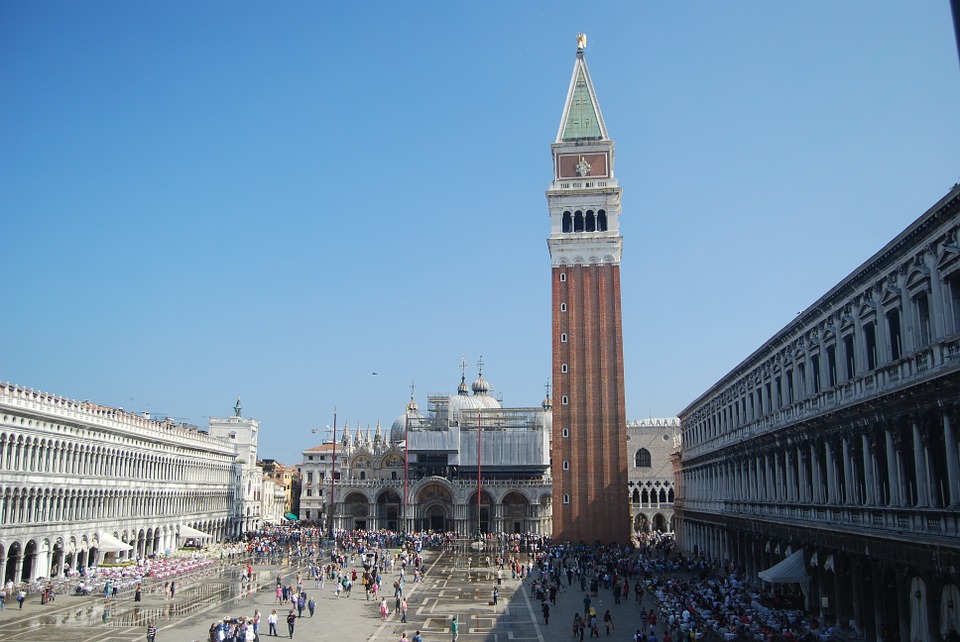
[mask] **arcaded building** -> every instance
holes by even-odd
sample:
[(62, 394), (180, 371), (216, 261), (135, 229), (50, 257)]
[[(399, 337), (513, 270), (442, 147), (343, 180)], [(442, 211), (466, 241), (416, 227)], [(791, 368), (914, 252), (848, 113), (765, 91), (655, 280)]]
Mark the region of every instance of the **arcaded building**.
[(665, 418), (650, 418), (627, 422), (627, 447), (630, 458), (628, 462), (628, 491), (630, 500), (633, 533), (670, 532), (674, 531), (674, 518), (675, 484), (672, 457), (680, 447), (680, 420), (675, 417)]
[(463, 375), (456, 393), (427, 395), (426, 411), (422, 411), (413, 397), (387, 433), (378, 424), (375, 429), (347, 425), (336, 443), (326, 443), (306, 449), (298, 469), (302, 478), (301, 519), (337, 529), (386, 529), (396, 531), (455, 531), (462, 535), (488, 533), (551, 534), (552, 496), (550, 467), (551, 405), (548, 397), (539, 407), (504, 408), (481, 373), (469, 388)]
[(960, 451), (958, 447), (960, 395), (960, 185), (955, 185), (943, 198), (681, 412), (682, 448), (678, 457), (677, 537), (685, 549), (715, 560), (736, 562), (751, 577), (803, 587), (807, 608), (833, 622), (852, 622), (866, 638), (879, 640), (884, 629), (901, 640), (941, 640), (951, 628), (960, 631)]
[(234, 531), (232, 495), (236, 454), (235, 444), (199, 431), (196, 427), (164, 421), (85, 401), (81, 402), (10, 384), (0, 384), (0, 570), (3, 580), (28, 581), (41, 577), (60, 578), (68, 571), (109, 561), (116, 562), (175, 550), (186, 542), (220, 540)]
[(552, 146), (553, 178), (546, 193), (551, 226), (548, 242), (551, 263), (552, 375), (556, 403), (553, 436), (553, 477), (554, 481), (553, 540), (560, 542), (629, 542), (631, 537), (627, 482), (626, 423), (620, 280), (620, 264), (623, 240), (620, 233), (621, 191), (614, 173), (615, 144), (608, 134), (584, 55), (586, 38), (581, 34), (557, 137)]

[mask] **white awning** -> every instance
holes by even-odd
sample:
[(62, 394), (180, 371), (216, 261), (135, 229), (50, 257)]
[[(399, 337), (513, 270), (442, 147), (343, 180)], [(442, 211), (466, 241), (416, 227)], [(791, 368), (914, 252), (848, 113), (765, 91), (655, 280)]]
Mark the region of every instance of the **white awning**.
[(98, 549), (103, 552), (116, 552), (127, 551), (133, 548), (133, 544), (128, 544), (108, 533), (104, 532), (99, 534), (99, 542)]
[(764, 581), (771, 583), (802, 583), (808, 578), (804, 564), (803, 550), (802, 549), (795, 552), (791, 555), (773, 566), (765, 570), (758, 573), (759, 578)]
[(179, 530), (179, 534), (181, 538), (190, 539), (213, 539), (212, 535), (203, 532), (184, 524), (181, 524)]

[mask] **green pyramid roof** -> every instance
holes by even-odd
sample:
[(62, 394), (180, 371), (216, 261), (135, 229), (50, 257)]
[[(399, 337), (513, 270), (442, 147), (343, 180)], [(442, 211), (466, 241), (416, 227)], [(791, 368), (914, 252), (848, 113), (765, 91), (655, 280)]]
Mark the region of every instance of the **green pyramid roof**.
[(603, 139), (597, 110), (588, 87), (588, 80), (584, 73), (583, 69), (578, 67), (568, 112), (561, 139), (566, 140), (589, 139)]

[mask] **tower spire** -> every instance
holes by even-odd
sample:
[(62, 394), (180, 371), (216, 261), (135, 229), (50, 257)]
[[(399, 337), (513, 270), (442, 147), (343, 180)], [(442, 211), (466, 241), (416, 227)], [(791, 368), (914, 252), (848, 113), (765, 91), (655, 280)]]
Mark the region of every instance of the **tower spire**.
[(556, 142), (573, 141), (605, 140), (609, 139), (592, 81), (585, 59), (586, 34), (578, 34), (576, 60), (564, 107)]

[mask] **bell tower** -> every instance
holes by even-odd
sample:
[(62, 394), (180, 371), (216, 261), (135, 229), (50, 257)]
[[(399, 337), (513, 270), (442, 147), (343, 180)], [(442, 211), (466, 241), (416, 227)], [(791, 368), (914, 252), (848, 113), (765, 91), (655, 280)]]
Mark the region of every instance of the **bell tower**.
[(622, 238), (619, 230), (621, 191), (614, 173), (614, 142), (609, 138), (584, 56), (586, 36), (578, 35), (576, 58), (557, 137), (552, 145), (553, 179), (546, 193), (551, 224), (548, 246), (551, 260), (552, 302), (552, 374), (554, 385), (552, 460), (553, 492), (553, 537), (555, 542), (630, 542), (630, 523), (626, 447), (626, 424), (620, 285)]

